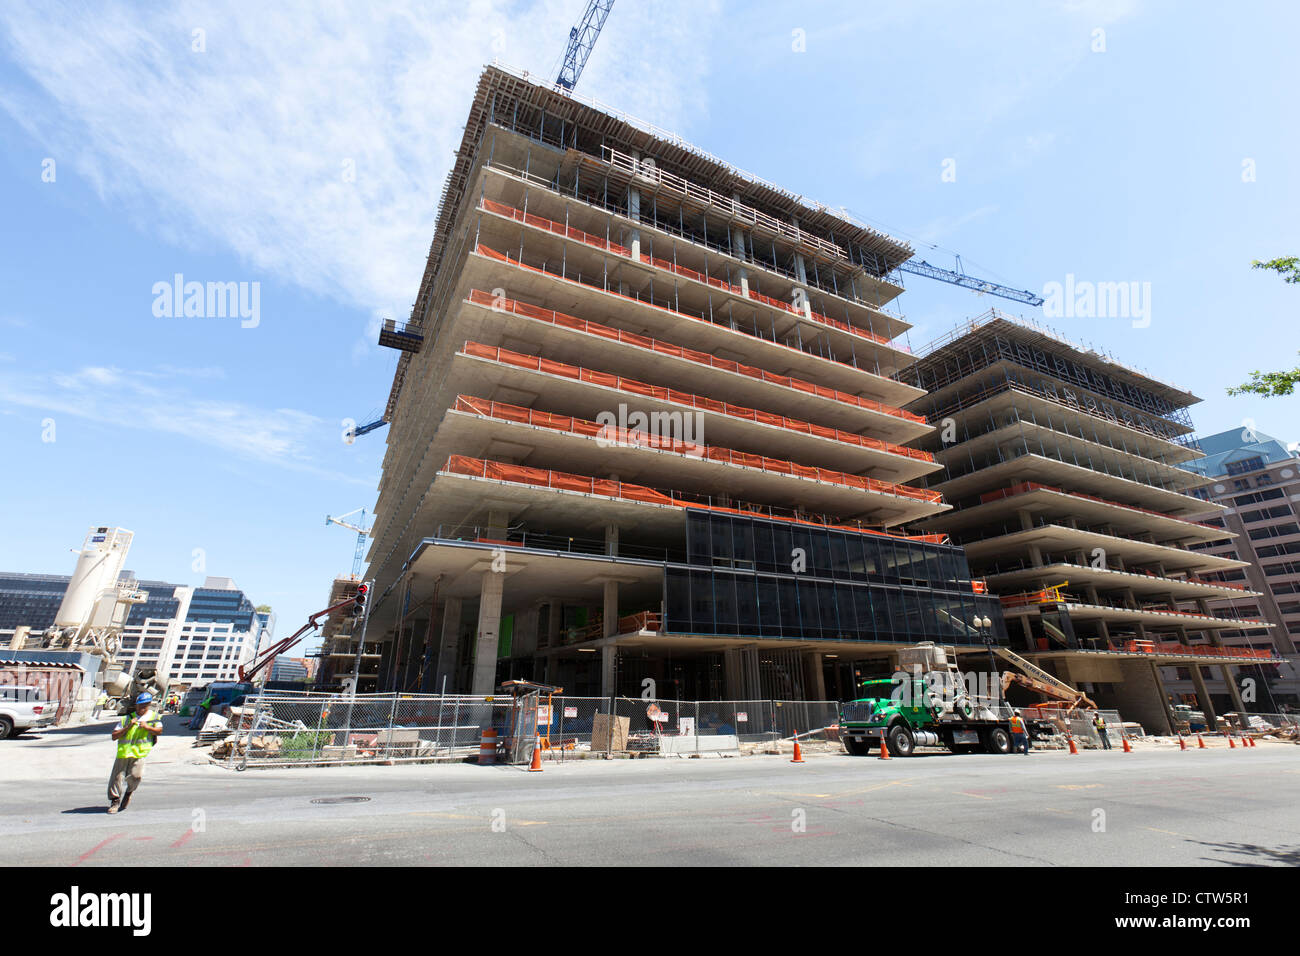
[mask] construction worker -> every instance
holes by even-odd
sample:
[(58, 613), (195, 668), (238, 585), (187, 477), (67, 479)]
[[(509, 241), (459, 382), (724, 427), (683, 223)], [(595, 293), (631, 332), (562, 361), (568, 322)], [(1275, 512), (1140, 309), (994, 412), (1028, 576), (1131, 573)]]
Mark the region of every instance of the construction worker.
[(1019, 750), (1028, 755), (1029, 751), (1029, 743), (1028, 732), (1020, 710), (1016, 708), (1010, 721), (1010, 727), (1013, 737), (1012, 752)]
[[(156, 711), (152, 708), (153, 696), (145, 691), (136, 698), (134, 711), (121, 718), (118, 727), (112, 731), (112, 739), (117, 742), (117, 754), (112, 770), (108, 787), (109, 806), (107, 812), (111, 814), (126, 809), (132, 793), (140, 784), (143, 771), (143, 762), (164, 727)], [(125, 780), (125, 793), (121, 787)]]
[(201, 730), (212, 707), (215, 700), (215, 695), (210, 689), (208, 694), (195, 710), (195, 714), (190, 724), (190, 729), (196, 729)]
[(92, 714), (92, 719), (97, 719), (101, 711), (108, 705), (108, 696), (106, 692), (101, 690), (96, 700)]
[(1094, 726), (1100, 738), (1103, 749), (1108, 750), (1112, 749), (1107, 732), (1107, 726), (1105, 720), (1099, 710), (1094, 719)]

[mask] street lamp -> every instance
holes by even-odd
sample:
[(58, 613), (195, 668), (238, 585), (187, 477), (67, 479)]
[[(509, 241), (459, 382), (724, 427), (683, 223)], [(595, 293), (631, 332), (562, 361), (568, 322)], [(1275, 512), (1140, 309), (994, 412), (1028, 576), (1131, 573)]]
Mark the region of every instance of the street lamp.
[[(994, 651), (995, 642), (991, 632), (992, 622), (988, 616), (977, 616), (973, 623), (985, 646), (989, 657), (990, 667), (990, 679), (996, 686), (998, 682)], [(1000, 686), (995, 690), (991, 686), (989, 697), (991, 702), (1000, 696)]]

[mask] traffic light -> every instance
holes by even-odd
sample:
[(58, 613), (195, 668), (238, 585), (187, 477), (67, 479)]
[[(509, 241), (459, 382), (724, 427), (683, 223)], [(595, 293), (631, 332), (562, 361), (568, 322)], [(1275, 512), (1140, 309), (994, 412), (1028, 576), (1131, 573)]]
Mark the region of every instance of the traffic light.
[(352, 611), (353, 616), (361, 616), (366, 613), (365, 608), (369, 589), (367, 584), (363, 583), (358, 586), (355, 596)]

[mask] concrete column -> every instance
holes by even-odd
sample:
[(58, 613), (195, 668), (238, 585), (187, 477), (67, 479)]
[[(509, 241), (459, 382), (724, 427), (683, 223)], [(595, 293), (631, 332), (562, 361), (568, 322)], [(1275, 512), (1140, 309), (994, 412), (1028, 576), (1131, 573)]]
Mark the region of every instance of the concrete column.
[(1124, 660), (1119, 663), (1124, 680), (1114, 685), (1114, 695), (1117, 708), (1124, 719), (1139, 722), (1148, 733), (1163, 735), (1172, 734), (1172, 726), (1166, 692), (1160, 679), (1158, 669), (1153, 663), (1139, 660)]
[(739, 700), (744, 699), (743, 667), (740, 648), (728, 648), (723, 651), (724, 665), (724, 694), (728, 700)]
[[(743, 231), (738, 226), (732, 226), (731, 235), (733, 250), (733, 256), (743, 261), (746, 259), (746, 244)], [(747, 296), (749, 292), (747, 271), (741, 266), (738, 273), (740, 285), (743, 293)], [(738, 201), (739, 197), (732, 197)]]
[(618, 582), (614, 580), (605, 580), (604, 585), (603, 631), (604, 637), (611, 637), (618, 633), (618, 614), (619, 610), (618, 595)]
[(1044, 561), (1040, 547), (1036, 544), (1031, 543), (1029, 546), (1031, 561), (1034, 567), (1044, 567)]
[(617, 647), (612, 644), (607, 644), (601, 647), (601, 695), (606, 698), (615, 693), (616, 663)]
[(1217, 727), (1215, 710), (1206, 686), (1200, 665), (1192, 665), (1190, 669), (1200, 709), (1205, 713), (1209, 727), (1212, 731)]
[(488, 513), (487, 526), (482, 536), (495, 540), (506, 540), (509, 522), (509, 514), (503, 510), (490, 509)]
[(471, 694), (478, 696), (491, 695), (495, 689), (495, 679), (499, 638), (500, 617), (505, 577), (504, 573), (489, 571), (483, 572), (471, 688)]
[(1020, 520), (1022, 530), (1027, 530), (1032, 529), (1033, 525), (1032, 517), (1029, 511), (1025, 509), (1017, 509), (1017, 514)]
[(1037, 650), (1037, 646), (1036, 641), (1028, 615), (1020, 617), (1024, 641), (1024, 647), (1028, 650)]
[(827, 700), (823, 663), (823, 656), (821, 652), (814, 651), (805, 656), (805, 669), (807, 673), (807, 686), (809, 693), (809, 699), (820, 700)]
[(444, 603), (441, 632), (438, 647), (435, 675), (434, 692), (441, 692), (445, 677), (448, 690), (454, 692), (460, 690), (456, 685), (456, 674), (458, 663), (459, 625), (462, 612), (462, 599), (458, 597), (448, 597)]
[(548, 616), (547, 643), (549, 647), (559, 647), (562, 619), (562, 607), (561, 602), (552, 599)]
[(605, 526), (605, 553), (609, 556), (617, 556), (619, 543), (619, 529), (617, 525), (612, 523)]
[(1232, 700), (1237, 713), (1243, 713), (1247, 712), (1240, 694), (1240, 689), (1235, 679), (1230, 665), (1221, 665), (1221, 670), (1227, 691)]

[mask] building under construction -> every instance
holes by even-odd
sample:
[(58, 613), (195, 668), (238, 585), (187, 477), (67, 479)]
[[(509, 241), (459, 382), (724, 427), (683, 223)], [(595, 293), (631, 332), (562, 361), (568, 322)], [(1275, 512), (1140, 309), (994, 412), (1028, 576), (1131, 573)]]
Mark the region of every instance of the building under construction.
[(1000, 599), (1014, 648), (1106, 706), (1156, 732), (1170, 732), (1169, 694), (1161, 679), (1161, 664), (1185, 670), (1203, 710), (1214, 719), (1205, 676), (1219, 671), (1236, 712), (1245, 711), (1233, 671), (1274, 657), (1272, 650), (1224, 645), (1222, 633), (1269, 625), (1210, 610), (1210, 601), (1259, 597), (1257, 592), (1223, 578), (1246, 563), (1201, 548), (1225, 535), (1223, 524), (1203, 521), (1207, 508), (1224, 511), (1194, 494), (1208, 479), (1185, 466), (1205, 456), (1194, 438), (1187, 408), (1200, 399), (1092, 350), (1071, 344), (1050, 330), (993, 311), (931, 344), (898, 378), (928, 393), (907, 405), (936, 429), (916, 442), (945, 466), (925, 482), (953, 507), (917, 522), (920, 529), (945, 533), (964, 547), (972, 569)]
[(973, 585), (964, 555), (940, 534), (904, 535), (897, 528), (948, 510), (939, 493), (910, 484), (942, 467), (930, 452), (909, 447), (935, 430), (920, 413), (902, 409), (925, 392), (896, 375), (913, 357), (894, 340), (910, 326), (889, 305), (902, 290), (890, 274), (912, 254), (908, 246), (723, 163), (674, 136), (495, 67), (482, 73), (442, 201), (428, 263), (408, 323), (386, 323), (379, 342), (402, 351), (385, 415), (390, 425), (366, 575), (377, 587), (366, 640), (376, 642), (378, 689), (491, 692), (501, 678), (530, 678), (563, 685), (571, 693), (641, 693), (649, 678), (662, 698), (852, 697), (854, 670), (889, 668), (892, 648), (924, 639), (977, 647), (1006, 637), (1000, 606)]

